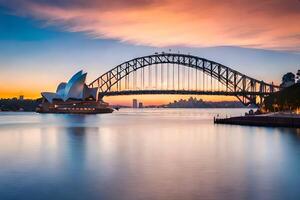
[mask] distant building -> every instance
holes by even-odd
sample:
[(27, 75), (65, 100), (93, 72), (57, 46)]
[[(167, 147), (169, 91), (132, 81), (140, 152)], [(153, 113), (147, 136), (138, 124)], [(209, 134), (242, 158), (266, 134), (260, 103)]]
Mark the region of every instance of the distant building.
[(143, 108), (143, 103), (141, 102), (139, 102), (139, 108)]
[(204, 101), (201, 99), (197, 100), (199, 99), (191, 97), (187, 100), (183, 99), (181, 99), (172, 103), (170, 102), (169, 104), (165, 105), (165, 107), (170, 108), (243, 108), (244, 106), (241, 102), (235, 101), (222, 101), (218, 102)]
[(132, 106), (134, 108), (138, 108), (138, 104), (137, 99), (133, 99)]
[(19, 100), (23, 101), (24, 99), (24, 95), (20, 95), (19, 98)]

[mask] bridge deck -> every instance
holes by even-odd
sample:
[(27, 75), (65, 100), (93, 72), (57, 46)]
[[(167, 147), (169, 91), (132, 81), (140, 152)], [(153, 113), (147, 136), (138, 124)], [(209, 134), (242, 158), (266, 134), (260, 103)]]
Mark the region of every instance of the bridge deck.
[(211, 95), (230, 96), (240, 96), (249, 95), (258, 96), (262, 95), (263, 96), (268, 95), (271, 93), (251, 92), (247, 92), (249, 91), (244, 92), (240, 92), (222, 91), (205, 91), (187, 90), (126, 90), (122, 91), (113, 91), (107, 92), (102, 94), (102, 96), (110, 96), (129, 95), (141, 95), (150, 94), (155, 95), (155, 94), (159, 95), (166, 94), (172, 94), (179, 95), (177, 94), (184, 95)]

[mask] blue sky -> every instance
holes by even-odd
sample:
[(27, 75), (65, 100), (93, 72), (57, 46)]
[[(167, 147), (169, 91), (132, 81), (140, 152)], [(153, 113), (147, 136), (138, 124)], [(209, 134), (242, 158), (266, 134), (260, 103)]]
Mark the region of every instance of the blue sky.
[(188, 47), (191, 45), (171, 45), (163, 47), (152, 45), (140, 45), (133, 42), (116, 39), (95, 38), (84, 32), (67, 30), (59, 23), (47, 24), (44, 19), (39, 19), (25, 15), (16, 14), (12, 9), (4, 7), (0, 7), (0, 14), (0, 96), (3, 97), (16, 96), (22, 93), (30, 97), (38, 97), (40, 91), (49, 90), (55, 90), (56, 85), (61, 81), (66, 80), (80, 68), (88, 72), (88, 81), (94, 79), (106, 71), (120, 63), (132, 58), (170, 49), (175, 52), (188, 53), (213, 60), (223, 64), (255, 78), (270, 81), (280, 82), (281, 76), (288, 71), (296, 72), (300, 66), (300, 54), (297, 52), (251, 48), (245, 48), (237, 46)]

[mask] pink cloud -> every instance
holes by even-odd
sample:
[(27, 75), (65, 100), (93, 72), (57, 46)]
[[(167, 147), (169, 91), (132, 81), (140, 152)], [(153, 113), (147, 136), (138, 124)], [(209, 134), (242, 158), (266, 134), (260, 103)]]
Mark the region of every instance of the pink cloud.
[(123, 1), (83, 1), (77, 0), (74, 4), (63, 3), (59, 4), (51, 3), (39, 3), (35, 1), (24, 3), (21, 10), (17, 10), (17, 12), (40, 19), (45, 20), (46, 24), (50, 24), (61, 25), (64, 30), (75, 32), (84, 32), (94, 38), (102, 38), (117, 39), (121, 41), (137, 44), (156, 46), (167, 46), (178, 45), (202, 47), (203, 46), (243, 46), (268, 49), (283, 50), (300, 51), (300, 2), (297, 0), (291, 0), (283, 1), (279, 0), (267, 1), (256, 0), (252, 1), (240, 0), (211, 1), (207, 0), (190, 0), (174, 1), (170, 0), (158, 1), (145, 0), (141, 1), (136, 0), (126, 1), (126, 5)]

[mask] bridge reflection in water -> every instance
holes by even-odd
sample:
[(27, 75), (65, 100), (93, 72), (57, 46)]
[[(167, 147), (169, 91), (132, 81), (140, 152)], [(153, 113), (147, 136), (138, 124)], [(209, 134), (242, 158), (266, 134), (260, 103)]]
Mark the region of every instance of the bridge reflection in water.
[(125, 95), (148, 94), (159, 94), (214, 95), (224, 95), (235, 96), (245, 105), (261, 103), (264, 97), (279, 90), (279, 86), (252, 78), (233, 69), (225, 66), (219, 63), (202, 58), (190, 55), (169, 53), (156, 54), (137, 58), (130, 60), (119, 65), (104, 74), (89, 84), (89, 87), (99, 87), (99, 98), (106, 96)]

